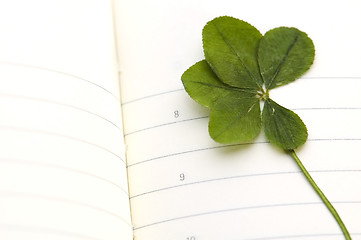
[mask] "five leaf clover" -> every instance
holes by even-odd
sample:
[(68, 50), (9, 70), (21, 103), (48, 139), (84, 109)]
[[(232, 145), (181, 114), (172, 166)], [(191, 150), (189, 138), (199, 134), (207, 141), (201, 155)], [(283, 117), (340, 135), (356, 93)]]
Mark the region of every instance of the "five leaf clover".
[[(203, 44), (205, 59), (191, 66), (182, 76), (184, 86), (189, 95), (200, 104), (211, 109), (209, 124), (209, 133), (214, 140), (221, 143), (232, 143), (252, 140), (260, 133), (262, 125), (269, 141), (285, 150), (295, 149), (303, 144), (307, 139), (307, 128), (297, 114), (279, 105), (269, 97), (269, 90), (289, 83), (294, 81), (307, 71), (313, 63), (315, 52), (312, 40), (304, 33), (295, 28), (281, 27), (270, 30), (263, 36), (255, 27), (244, 21), (226, 16), (213, 19), (203, 29)], [(261, 113), (260, 101), (264, 101), (263, 112)]]

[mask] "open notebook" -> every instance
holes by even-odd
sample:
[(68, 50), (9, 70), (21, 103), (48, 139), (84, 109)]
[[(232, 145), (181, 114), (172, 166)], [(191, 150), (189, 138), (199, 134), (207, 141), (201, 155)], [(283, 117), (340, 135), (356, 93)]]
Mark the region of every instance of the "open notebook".
[(199, 240), (342, 239), (341, 232), (333, 218), (300, 172), (291, 158), (267, 143), (262, 135), (252, 144), (226, 146), (217, 144), (207, 135), (208, 111), (189, 98), (183, 89), (180, 76), (190, 66), (203, 58), (201, 31), (206, 22), (218, 16), (229, 15), (249, 22), (263, 33), (277, 26), (292, 26), (308, 33), (315, 43), (316, 59), (310, 71), (296, 82), (272, 91), (272, 98), (282, 105), (295, 111), (303, 119), (309, 130), (309, 141), (297, 152), (306, 167), (340, 214), (354, 239), (361, 239), (361, 31), (361, 5), (358, 0), (330, 1), (227, 1), (108, 0), (14, 0), (0, 2), (0, 239), (13, 240), (33, 239), (40, 240), (131, 240)]

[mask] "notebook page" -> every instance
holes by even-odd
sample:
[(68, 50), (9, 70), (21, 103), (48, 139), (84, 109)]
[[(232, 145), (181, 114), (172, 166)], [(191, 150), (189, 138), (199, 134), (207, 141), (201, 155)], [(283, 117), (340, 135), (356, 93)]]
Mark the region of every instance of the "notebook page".
[(285, 1), (138, 1), (117, 1), (117, 30), (122, 39), (118, 43), (120, 53), (122, 101), (127, 149), (127, 156), (134, 235), (137, 240), (147, 239), (206, 240), (222, 239), (342, 239), (341, 232), (333, 218), (305, 179), (292, 159), (268, 143), (262, 134), (253, 144), (225, 146), (217, 144), (210, 139), (207, 129), (209, 112), (191, 100), (184, 91), (179, 77), (190, 66), (203, 58), (201, 31), (206, 22), (218, 16), (229, 15), (248, 21), (264, 34), (267, 30), (280, 26), (294, 26), (309, 34), (316, 46), (316, 58), (312, 69), (298, 81), (271, 91), (271, 97), (281, 104), (299, 114), (309, 129), (309, 141), (297, 153), (320, 187), (338, 210), (354, 239), (361, 239), (361, 164), (358, 152), (361, 142), (361, 103), (359, 93), (361, 89), (361, 36), (357, 30), (360, 26), (359, 3), (355, 1), (316, 1), (302, 1), (302, 5)]
[(26, 1), (17, 0), (0, 2), (0, 191), (0, 238), (9, 240), (32, 239), (83, 240), (108, 239), (132, 239), (132, 232), (126, 171), (117, 64), (115, 50), (111, 1), (93, 0), (50, 1), (40, 0)]

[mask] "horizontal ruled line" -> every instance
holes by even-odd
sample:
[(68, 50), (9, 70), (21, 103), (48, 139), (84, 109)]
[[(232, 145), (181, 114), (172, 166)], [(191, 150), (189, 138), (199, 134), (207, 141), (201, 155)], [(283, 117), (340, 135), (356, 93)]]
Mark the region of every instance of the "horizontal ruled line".
[[(185, 91), (183, 88), (182, 89), (178, 89), (162, 92), (146, 96), (123, 102), (122, 105), (127, 105), (136, 102), (151, 98), (176, 92), (181, 91)], [(344, 79), (353, 80), (357, 80), (361, 79), (361, 77), (354, 76), (346, 77), (333, 77), (329, 76), (331, 77), (302, 77), (298, 79)]]
[(131, 167), (148, 162), (153, 161), (160, 159), (176, 156), (185, 154), (203, 151), (211, 150), (215, 149), (233, 147), (246, 145), (255, 144), (264, 144), (269, 142), (254, 142), (252, 143), (245, 143), (229, 145), (225, 145), (212, 147), (202, 148), (185, 151), (169, 154), (156, 157), (148, 159), (131, 164), (128, 165), (127, 168)]
[(202, 117), (192, 118), (178, 121), (166, 123), (146, 128), (131, 132), (124, 134), (125, 137), (133, 134), (136, 133), (152, 129), (161, 127), (169, 125), (177, 124), (178, 123), (192, 121), (202, 119), (208, 118), (208, 116), (204, 116)]
[(23, 199), (26, 198), (35, 199), (39, 199), (52, 202), (59, 202), (67, 204), (80, 206), (84, 207), (101, 212), (116, 218), (121, 221), (128, 225), (130, 227), (132, 227), (132, 224), (125, 219), (119, 215), (105, 209), (89, 204), (68, 199), (52, 196), (33, 194), (20, 192), (6, 191), (0, 191), (0, 195), (3, 199), (6, 197), (19, 198)]
[(302, 110), (361, 110), (361, 107), (311, 107), (307, 108), (293, 108), (289, 110), (291, 110), (295, 111)]
[[(179, 185), (176, 185), (163, 188), (156, 189), (146, 192), (135, 195), (130, 197), (130, 199), (132, 199), (143, 196), (171, 189), (185, 187), (191, 185), (203, 184), (204, 183), (214, 182), (228, 180), (244, 178), (256, 177), (265, 176), (284, 175), (289, 174), (302, 174), (302, 172), (300, 171), (289, 171), (285, 172), (278, 172), (262, 173), (250, 174), (234, 176), (218, 178), (209, 179), (200, 181), (192, 182)], [(336, 169), (338, 170), (318, 170), (308, 171), (311, 173), (329, 173), (350, 172), (360, 172), (361, 174), (361, 169), (352, 170), (346, 169), (347, 170), (342, 170)]]
[[(147, 224), (136, 227), (133, 228), (134, 232), (140, 229), (150, 227), (152, 226), (180, 220), (192, 218), (201, 216), (218, 214), (223, 213), (229, 212), (240, 211), (256, 209), (269, 208), (285, 207), (298, 206), (317, 205), (321, 205), (324, 203), (321, 201), (319, 202), (307, 202), (293, 203), (273, 204), (263, 205), (251, 206), (235, 208), (218, 210), (214, 211), (205, 212), (189, 215), (172, 218)], [(339, 202), (332, 202), (332, 204), (361, 204), (361, 201), (341, 201)]]
[(31, 97), (26, 96), (14, 95), (0, 93), (0, 96), (10, 98), (23, 99), (33, 101), (42, 102), (57, 105), (62, 106), (80, 111), (97, 117), (113, 125), (114, 126), (123, 134), (123, 130), (116, 124), (110, 120), (98, 114), (79, 107), (72, 105), (59, 102), (46, 99)]
[(25, 225), (7, 224), (1, 223), (0, 225), (0, 229), (3, 229), (13, 231), (18, 233), (19, 232), (26, 232), (39, 233), (51, 235), (62, 236), (70, 237), (74, 237), (78, 239), (91, 240), (102, 240), (100, 239), (78, 233), (72, 232), (51, 228), (46, 228), (42, 227)]
[[(318, 234), (308, 234), (290, 235), (286, 235), (269, 237), (253, 238), (248, 238), (243, 240), (269, 240), (286, 239), (305, 238), (326, 237), (333, 237), (338, 236), (342, 237), (344, 235), (341, 233), (333, 233), (335, 234), (329, 233), (323, 233)], [(361, 235), (361, 233), (351, 233), (353, 232), (349, 233), (353, 236), (357, 235)]]
[(309, 139), (306, 141), (315, 141), (313, 142), (322, 141), (361, 141), (361, 138), (326, 138), (328, 139), (316, 138), (318, 139), (314, 138), (316, 139)]
[(357, 76), (350, 76), (346, 77), (338, 76), (322, 76), (318, 77), (316, 76), (312, 77), (311, 76), (307, 77), (302, 77), (298, 79), (343, 79), (356, 80), (361, 79), (361, 77)]
[[(196, 149), (185, 151), (169, 154), (156, 157), (140, 161), (135, 163), (129, 164), (127, 165), (127, 169), (128, 168), (141, 164), (166, 158), (176, 156), (192, 153), (196, 152), (212, 150), (221, 148), (225, 148), (241, 146), (247, 145), (258, 144), (269, 144), (269, 142), (267, 141), (260, 141), (258, 142), (244, 143), (228, 145), (225, 145), (210, 147)], [(344, 138), (340, 139), (332, 138), (328, 138), (326, 139), (309, 139), (306, 141), (316, 141), (314, 142), (321, 141), (361, 141), (361, 138)]]
[(48, 168), (52, 168), (64, 171), (67, 171), (72, 172), (90, 177), (97, 179), (112, 185), (116, 187), (122, 191), (122, 193), (128, 196), (128, 192), (119, 185), (109, 180), (91, 173), (67, 167), (54, 164), (50, 164), (39, 162), (22, 160), (18, 159), (8, 159), (0, 158), (0, 162), (11, 164), (17, 164), (34, 166), (38, 166)]
[(130, 104), (136, 102), (146, 99), (152, 98), (155, 97), (162, 95), (168, 94), (181, 91), (184, 91), (184, 89), (174, 89), (176, 90), (165, 91), (167, 92), (162, 92), (146, 96), (142, 97), (132, 100), (127, 101), (122, 103), (122, 106)]
[(59, 133), (47, 131), (39, 130), (35, 129), (19, 128), (21, 127), (8, 126), (0, 125), (0, 130), (2, 129), (14, 131), (23, 132), (33, 133), (38, 134), (54, 136), (72, 140), (90, 145), (97, 148), (107, 152), (113, 155), (119, 159), (125, 164), (126, 164), (125, 160), (117, 154), (108, 149), (104, 147), (88, 141), (78, 138), (72, 136), (64, 135)]
[(100, 89), (101, 89), (111, 95), (118, 101), (120, 101), (120, 99), (115, 95), (111, 92), (102, 86), (95, 83), (89, 80), (76, 75), (64, 72), (57, 70), (44, 67), (27, 64), (11, 62), (8, 62), (0, 61), (0, 64), (5, 65), (7, 65), (19, 67), (29, 68), (41, 70), (58, 74), (74, 78), (82, 81), (92, 85)]
[[(210, 117), (208, 116), (201, 116), (199, 117), (191, 118), (178, 121), (171, 122), (155, 125), (137, 130), (132, 131), (124, 134), (125, 137), (134, 134), (149, 130), (162, 127), (164, 126), (173, 125), (179, 123), (188, 122), (203, 119)], [(289, 110), (296, 111), (304, 111), (323, 110), (361, 110), (361, 106), (360, 108), (356, 107), (355, 108), (343, 107), (313, 107), (309, 108), (293, 108)]]

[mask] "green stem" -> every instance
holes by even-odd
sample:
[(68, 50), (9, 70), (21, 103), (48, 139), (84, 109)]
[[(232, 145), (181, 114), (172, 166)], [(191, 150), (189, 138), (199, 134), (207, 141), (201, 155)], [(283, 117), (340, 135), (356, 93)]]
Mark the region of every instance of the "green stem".
[(329, 210), (339, 225), (344, 235), (345, 239), (350, 240), (351, 240), (351, 237), (346, 227), (338, 214), (336, 210), (323, 193), (312, 178), (311, 176), (303, 165), (301, 161), (296, 154), (294, 150), (289, 150), (289, 153), (296, 162), (304, 175), (317, 193)]

